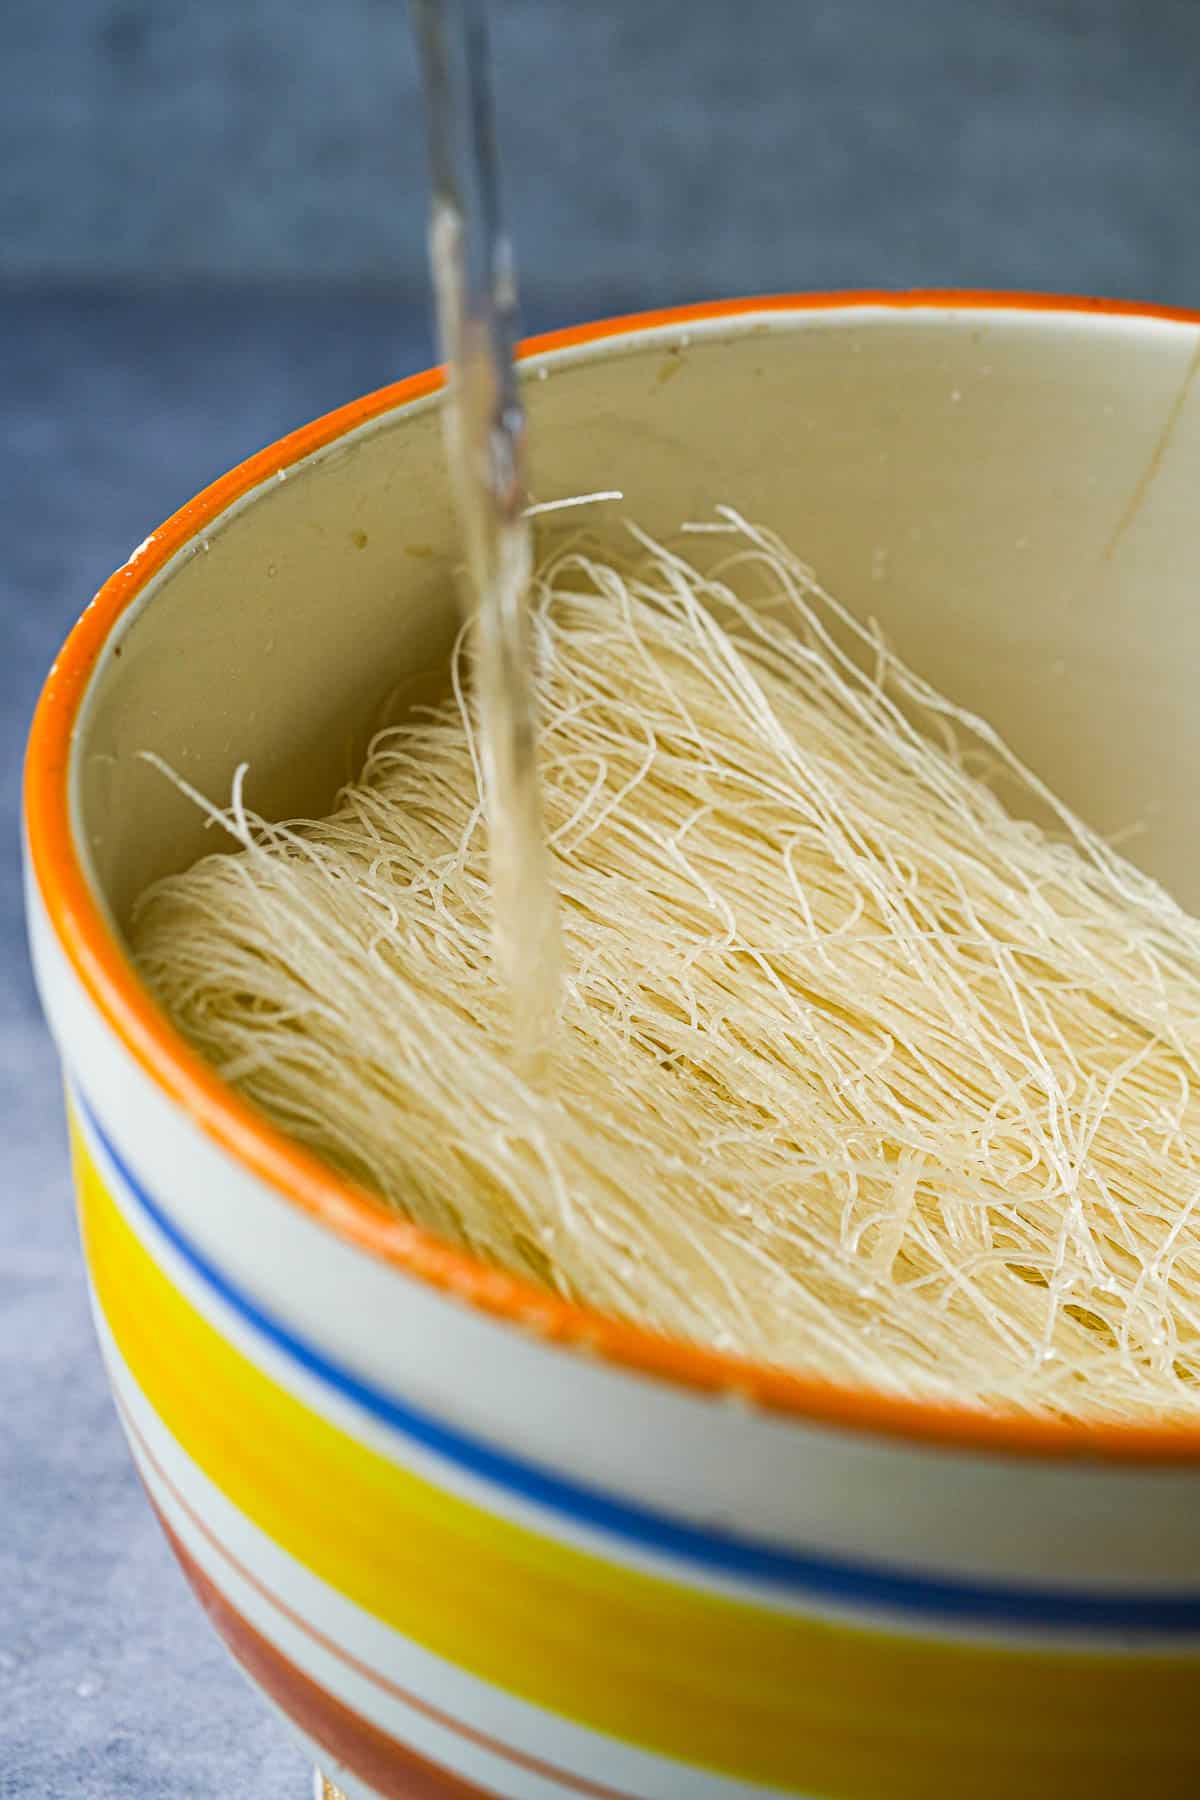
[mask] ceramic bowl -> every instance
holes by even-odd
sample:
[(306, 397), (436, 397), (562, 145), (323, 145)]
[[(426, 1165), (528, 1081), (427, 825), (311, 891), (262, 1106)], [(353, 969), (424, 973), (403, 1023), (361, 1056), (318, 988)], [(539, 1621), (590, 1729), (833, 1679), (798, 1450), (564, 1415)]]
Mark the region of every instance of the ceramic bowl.
[[(761, 1791), (842, 1800), (1200, 1793), (1200, 1429), (1080, 1427), (848, 1391), (669, 1340), (561, 1302), (389, 1217), (279, 1136), (189, 1053), (138, 980), (125, 946), (131, 903), (147, 883), (211, 847), (195, 811), (140, 756), (152, 750), (214, 797), (248, 761), (250, 803), (271, 816), (321, 811), (353, 767), (390, 694), (438, 680), (455, 625), (450, 518), (433, 372), (357, 402), (255, 456), (154, 531), (98, 594), (67, 642), (38, 707), (27, 763), (28, 906), (37, 977), (65, 1068), (83, 1238), (103, 1356), (139, 1473), (189, 1581), (236, 1659), (349, 1796), (720, 1800)], [(1143, 308), (993, 296), (857, 296), (746, 301), (607, 322), (535, 341), (524, 351), (538, 499), (620, 487), (627, 511), (658, 532), (726, 501), (786, 535), (848, 604), (880, 619), (905, 656), (962, 703), (985, 712), (1100, 830), (1143, 822), (1135, 853), (1188, 904), (1200, 906), (1200, 841), (1194, 828), (1200, 656), (1200, 319)]]

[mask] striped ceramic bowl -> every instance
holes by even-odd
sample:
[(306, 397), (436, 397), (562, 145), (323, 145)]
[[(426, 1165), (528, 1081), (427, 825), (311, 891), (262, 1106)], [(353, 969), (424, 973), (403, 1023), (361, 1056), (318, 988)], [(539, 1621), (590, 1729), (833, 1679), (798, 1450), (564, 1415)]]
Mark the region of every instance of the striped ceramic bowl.
[[(27, 770), (28, 915), (41, 992), (65, 1065), (82, 1230), (102, 1351), (138, 1470), (186, 1575), (236, 1658), (348, 1796), (710, 1800), (761, 1792), (852, 1800), (1200, 1794), (1200, 1430), (1074, 1428), (840, 1390), (659, 1337), (548, 1297), (389, 1217), (277, 1135), (188, 1053), (137, 980), (122, 935), (137, 893), (206, 847), (194, 810), (138, 757), (153, 750), (215, 796), (246, 759), (255, 806), (276, 816), (326, 807), (389, 699), (437, 680), (454, 626), (448, 571), (453, 549), (431, 372), (325, 418), (230, 473), (150, 536), (87, 609), (50, 676), (33, 727)], [(788, 535), (850, 603), (878, 614), (910, 658), (967, 705), (981, 707), (1100, 829), (1143, 817), (1140, 853), (1187, 900), (1200, 901), (1192, 786), (1199, 761), (1199, 320), (1140, 308), (982, 296), (857, 296), (742, 302), (610, 322), (540, 340), (526, 351), (539, 499), (620, 486), (629, 511), (659, 531), (724, 499)]]

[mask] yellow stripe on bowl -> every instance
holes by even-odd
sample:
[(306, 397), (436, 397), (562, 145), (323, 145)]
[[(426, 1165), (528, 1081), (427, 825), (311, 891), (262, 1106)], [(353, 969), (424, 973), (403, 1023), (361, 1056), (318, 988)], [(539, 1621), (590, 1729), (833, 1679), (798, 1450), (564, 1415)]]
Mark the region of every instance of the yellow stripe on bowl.
[(1200, 1656), (1053, 1651), (915, 1637), (774, 1611), (662, 1579), (553, 1540), (437, 1487), (352, 1438), (262, 1373), (173, 1285), (126, 1222), (76, 1125), (72, 1137), (84, 1243), (96, 1298), (131, 1375), (176, 1441), (226, 1497), (291, 1556), (368, 1614), (478, 1678), (601, 1733), (738, 1779), (843, 1800), (921, 1800), (968, 1790), (979, 1800), (1195, 1794), (1200, 1791), (1200, 1746), (1191, 1717)]

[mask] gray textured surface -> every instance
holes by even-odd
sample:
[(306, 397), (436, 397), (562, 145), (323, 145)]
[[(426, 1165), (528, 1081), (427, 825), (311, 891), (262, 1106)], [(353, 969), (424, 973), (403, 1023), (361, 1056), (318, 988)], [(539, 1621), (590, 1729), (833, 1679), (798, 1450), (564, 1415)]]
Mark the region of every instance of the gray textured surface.
[(151, 527), (216, 473), (304, 419), (428, 360), (424, 318), (371, 300), (207, 297), (187, 301), (0, 298), (0, 384), (8, 414), (0, 458), (0, 1137), (4, 1146), (0, 1192), (0, 1796), (23, 1800), (300, 1800), (309, 1790), (302, 1760), (226, 1659), (182, 1584), (138, 1488), (108, 1399), (87, 1312), (69, 1190), (57, 1071), (28, 976), (19, 903), (16, 846), (20, 749), (37, 688), (64, 634), (97, 586)]
[[(570, 293), (615, 283), (655, 298), (850, 283), (1045, 286), (1200, 303), (1200, 238), (1191, 219), (1200, 147), (1200, 7), (1192, 0), (549, 0), (507, 0), (495, 8), (503, 139), (521, 257), (530, 291)], [(156, 0), (5, 0), (0, 26), (0, 271), (16, 276), (380, 278), (418, 287), (423, 279), (422, 161), (414, 69), (402, 0), (347, 0), (298, 8), (288, 0), (209, 0), (204, 6), (164, 6)]]

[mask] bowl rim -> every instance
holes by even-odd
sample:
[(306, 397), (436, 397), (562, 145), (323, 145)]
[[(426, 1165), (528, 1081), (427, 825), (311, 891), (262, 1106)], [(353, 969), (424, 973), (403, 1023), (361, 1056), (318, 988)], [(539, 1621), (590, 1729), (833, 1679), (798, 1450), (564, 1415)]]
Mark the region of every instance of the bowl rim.
[[(785, 1421), (890, 1439), (1025, 1458), (1171, 1464), (1200, 1463), (1200, 1424), (1121, 1424), (1029, 1417), (971, 1404), (915, 1399), (840, 1384), (689, 1342), (554, 1295), (521, 1277), (490, 1267), (427, 1229), (387, 1215), (364, 1189), (334, 1173), (279, 1131), (221, 1080), (184, 1041), (138, 977), (92, 884), (73, 832), (70, 798), (74, 727), (91, 678), (111, 632), (150, 580), (182, 548), (253, 488), (373, 420), (424, 400), (443, 386), (444, 370), (436, 366), (362, 396), (284, 436), (218, 478), (167, 519), (101, 587), (70, 633), (44, 685), (32, 720), (25, 761), (24, 814), (27, 858), (58, 943), (92, 1003), (149, 1077), (196, 1125), (286, 1200), (357, 1249), (473, 1308), (552, 1343), (692, 1392), (736, 1398)], [(618, 339), (765, 313), (816, 315), (847, 310), (1001, 312), (1176, 323), (1200, 328), (1200, 312), (1137, 302), (1011, 291), (921, 289), (782, 294), (702, 302), (603, 318), (523, 340), (518, 352), (522, 360)]]

